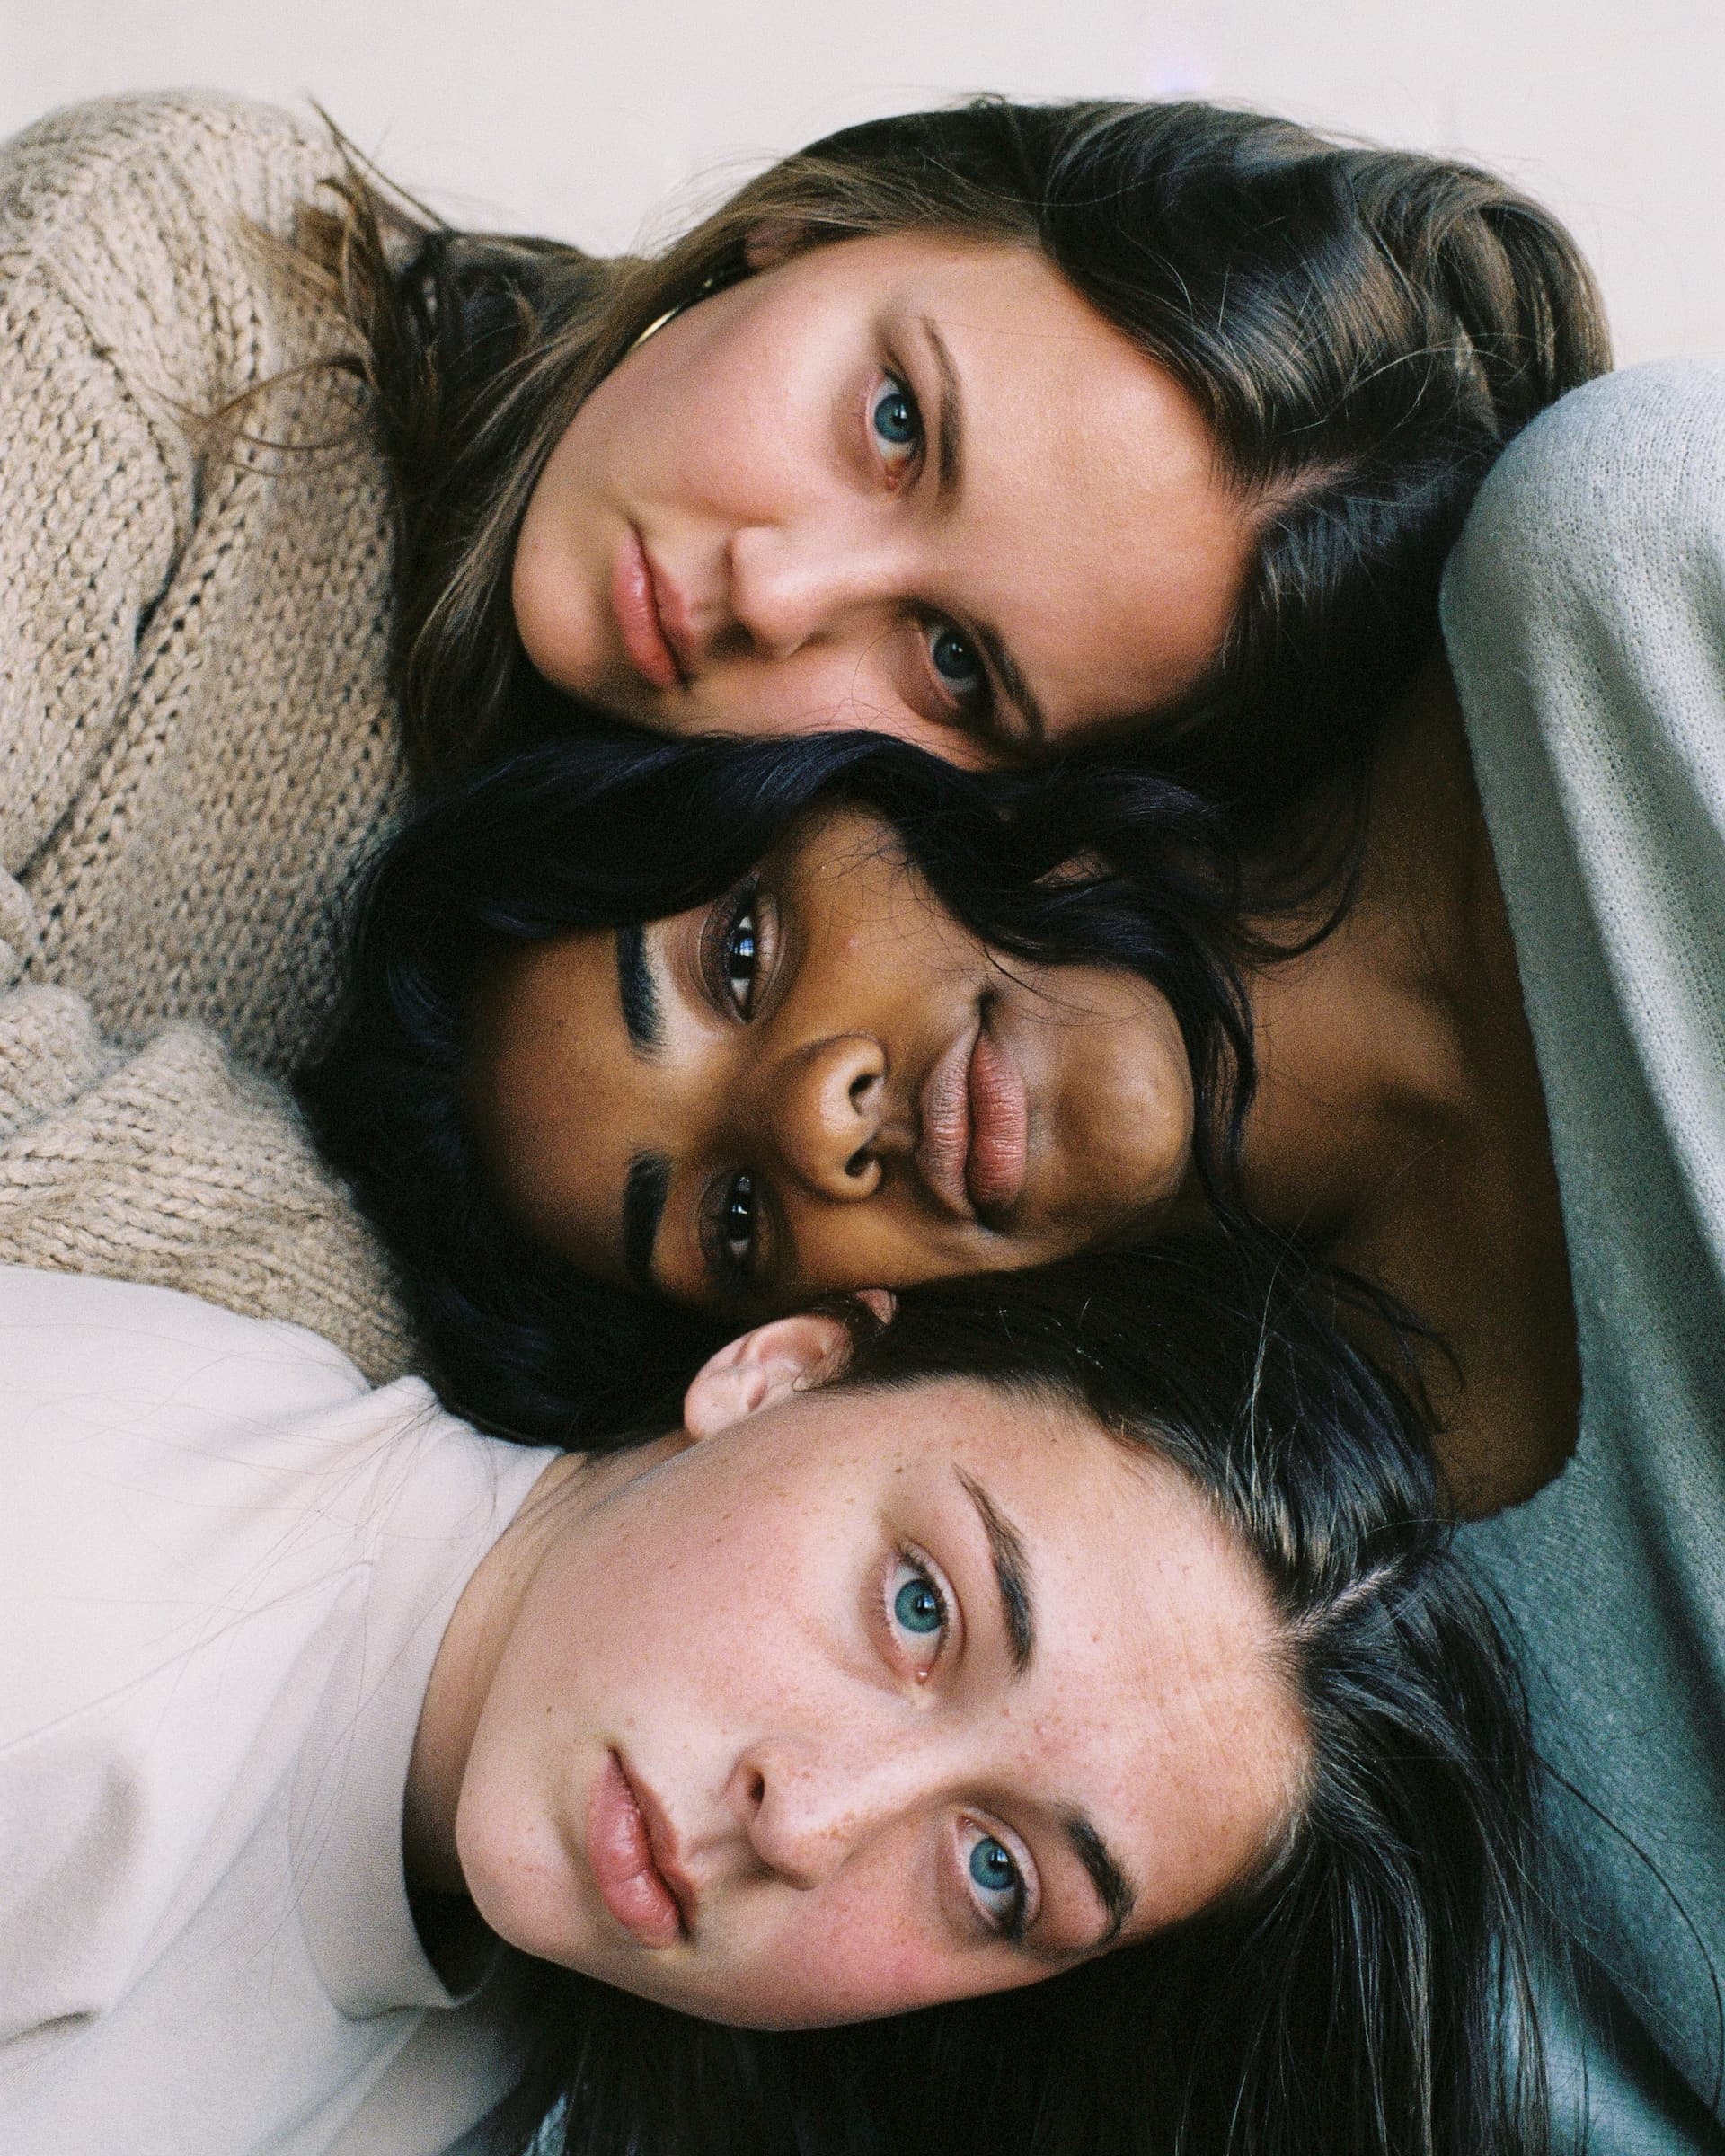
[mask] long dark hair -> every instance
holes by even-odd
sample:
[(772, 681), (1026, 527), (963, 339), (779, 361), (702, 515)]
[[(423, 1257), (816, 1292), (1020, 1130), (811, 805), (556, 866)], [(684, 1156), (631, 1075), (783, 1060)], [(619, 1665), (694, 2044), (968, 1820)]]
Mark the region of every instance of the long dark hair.
[(1450, 1554), (1430, 1454), (1410, 1403), (1334, 1330), (1312, 1278), (1228, 1242), (1205, 1241), (1068, 1260), (1039, 1272), (972, 1278), (906, 1291), (893, 1323), (860, 1338), (845, 1386), (859, 1390), (960, 1378), (1074, 1406), (1128, 1445), (1146, 1445), (1188, 1474), (1262, 1568), (1311, 1737), (1314, 1771), (1291, 1832), (1259, 1875), (1192, 1922), (1048, 1983), (855, 2028), (765, 2036), (705, 2025), (572, 1975), (543, 1970), (509, 2147), (520, 2150), (548, 2109), (561, 2124), (542, 2147), (581, 2156), (891, 2156), (913, 2147), (933, 2156), (1529, 2156), (1545, 2145), (1545, 2101), (1535, 1996), (1535, 1789), (1518, 1695), (1494, 1623)]
[(323, 1151), (346, 1177), (391, 1253), (443, 1397), (484, 1427), (512, 1438), (589, 1443), (676, 1409), (687, 1378), (727, 1335), (724, 1320), (588, 1278), (518, 1227), (494, 1198), (471, 1135), (463, 1092), (473, 976), (499, 945), (657, 920), (719, 897), (756, 865), (792, 823), (818, 805), (845, 800), (875, 812), (941, 904), (993, 950), (1012, 956), (1132, 968), (1165, 994), (1182, 1032), (1197, 1098), (1197, 1173), (1219, 1211), (1227, 1211), (1232, 1155), (1253, 1083), (1249, 1017), (1234, 966), (1230, 854), (1212, 812), (1188, 792), (1135, 771), (1018, 778), (968, 774), (892, 738), (860, 732), (740, 742), (560, 731), (462, 781), (412, 817), (376, 860), (356, 909), (345, 996), (331, 1037), (300, 1083)]
[(765, 228), (793, 250), (858, 235), (922, 231), (1031, 247), (1196, 399), (1256, 533), (1256, 549), (1221, 660), (1180, 711), (1158, 715), (1157, 755), (1252, 822), (1362, 750), (1386, 698), (1436, 644), (1438, 573), (1484, 470), (1527, 419), (1609, 363), (1606, 331), (1589, 271), (1552, 216), (1484, 172), (1430, 156), (1338, 144), (1287, 121), (1198, 102), (1018, 104), (989, 99), (848, 128), (772, 166), (658, 257), (603, 262), (553, 243), (453, 232), (352, 164), (337, 210), (307, 210), (301, 257), (332, 288), (359, 335), (349, 364), (365, 379), (393, 472), (400, 515), (396, 673), (410, 755), (425, 776), (491, 753), (525, 707), (551, 699), (522, 655), (509, 605), (509, 563), (529, 494), (571, 414), (650, 322), (749, 273), (749, 238)]

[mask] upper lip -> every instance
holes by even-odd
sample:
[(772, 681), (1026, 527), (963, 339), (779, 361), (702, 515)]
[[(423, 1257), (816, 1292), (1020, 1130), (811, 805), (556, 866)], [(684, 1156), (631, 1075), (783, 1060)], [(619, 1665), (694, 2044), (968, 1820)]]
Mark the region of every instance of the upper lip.
[(972, 1221), (978, 1216), (967, 1188), (966, 1173), (971, 1141), (969, 1071), (982, 1021), (979, 1009), (971, 1023), (960, 1030), (931, 1067), (920, 1094), (920, 1129), (914, 1153), (924, 1180), (942, 1207), (957, 1217)]
[(656, 559), (642, 538), (641, 548), (662, 633), (686, 684), (692, 676), (699, 641), (690, 607), (678, 584)]
[(698, 1902), (697, 1892), (678, 1858), (676, 1833), (655, 1793), (631, 1771), (628, 1762), (618, 1753), (618, 1765), (633, 1795), (645, 1828), (654, 1866), (677, 1905), (686, 1935), (692, 1937)]

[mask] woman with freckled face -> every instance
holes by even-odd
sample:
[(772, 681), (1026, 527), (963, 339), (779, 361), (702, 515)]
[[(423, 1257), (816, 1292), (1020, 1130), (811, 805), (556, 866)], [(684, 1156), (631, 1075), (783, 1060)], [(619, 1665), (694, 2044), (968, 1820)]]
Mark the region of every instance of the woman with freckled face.
[[(913, 1293), (886, 1315), (804, 1313), (740, 1335), (696, 1375), (677, 1428), (603, 1454), (506, 1445), (443, 1415), (418, 1380), (372, 1392), (325, 1342), (140, 1285), (0, 1268), (4, 1584), (14, 1653), (0, 1683), (0, 1940), (9, 1976), (0, 2040), (0, 2134), (42, 2156), (75, 2152), (124, 2091), (133, 2156), (244, 2156), (286, 2146), (536, 2149), (548, 2115), (561, 2148), (695, 2156), (803, 2118), (818, 2152), (919, 2133), (931, 2149), (1094, 2149), (1099, 2133), (1208, 2132), (1250, 2096), (1296, 2156), (1319, 2156), (1343, 2118), (1367, 2156), (1501, 2146), (1538, 2107), (1499, 2050), (1526, 1968), (1527, 1763), (1492, 1625), (1447, 1560), (1410, 1411), (1330, 1330), (1227, 1252), (1172, 1246), (1107, 1267)], [(1318, 2013), (1331, 2067), (1319, 2090), (1293, 2071)], [(1145, 1339), (1146, 1296), (1171, 1321)]]

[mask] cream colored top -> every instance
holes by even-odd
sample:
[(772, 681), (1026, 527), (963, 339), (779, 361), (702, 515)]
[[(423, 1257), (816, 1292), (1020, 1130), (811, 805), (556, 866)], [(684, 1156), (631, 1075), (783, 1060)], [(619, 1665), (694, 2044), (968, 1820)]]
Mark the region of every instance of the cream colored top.
[(434, 1656), (458, 1593), (553, 1455), (485, 1440), (440, 1411), (417, 1380), (371, 1392), (344, 1357), (315, 1336), (137, 1285), (0, 1268), (0, 2148), (17, 2156), (431, 2156), (459, 2145), (509, 2088), (514, 2070), (506, 2006), (519, 1967), (508, 1957), (474, 1995), (453, 2000), (422, 1953), (408, 1910), (401, 1855), (402, 1799), (411, 1741)]

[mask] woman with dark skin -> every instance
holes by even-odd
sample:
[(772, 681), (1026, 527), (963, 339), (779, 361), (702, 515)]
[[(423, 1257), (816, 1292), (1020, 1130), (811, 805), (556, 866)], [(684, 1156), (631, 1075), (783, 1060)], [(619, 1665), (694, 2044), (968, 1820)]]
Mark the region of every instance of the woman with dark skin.
[[(1031, 1264), (1209, 1214), (1219, 1097), (1195, 1075), (1181, 984), (1111, 964), (1017, 954), (953, 916), (867, 800), (812, 807), (715, 897), (650, 923), (482, 941), (465, 975), (459, 1097), (479, 1180), (504, 1217), (559, 1261), (619, 1291), (741, 1316), (796, 1306), (826, 1292)], [(1257, 946), (1239, 949), (1243, 1053), (1255, 1076), (1225, 1196), (1279, 1234), (1305, 1241), (1403, 1299), (1446, 1344), (1427, 1364), (1450, 1474), (1467, 1509), (1491, 1510), (1544, 1481), (1565, 1453), (1577, 1404), (1573, 1332), (1550, 1146), (1506, 922), (1452, 694), (1434, 677), (1400, 704), (1380, 746), (1354, 898), (1331, 932), (1292, 959), (1268, 950), (1322, 924), (1323, 908), (1261, 921)], [(483, 846), (502, 864), (473, 915), (545, 903), (535, 862), (591, 863), (596, 909), (608, 872), (588, 817), (555, 794), (555, 750), (448, 802), (385, 861), (371, 932), (454, 954)], [(414, 1135), (368, 1129), (361, 1067), (318, 1082), (344, 1093), (357, 1124), (337, 1150), (373, 1198), (400, 1182), (388, 1162)], [(673, 790), (664, 773), (628, 806), (604, 805), (625, 832), (651, 831)], [(1130, 831), (1121, 833), (1155, 878), (1157, 839)], [(666, 866), (684, 856), (685, 829), (659, 824)], [(1059, 910), (1080, 887), (1059, 887), (1044, 931), (1057, 950)], [(687, 825), (703, 818), (703, 778), (689, 775)], [(414, 909), (427, 902), (456, 915), (432, 928)], [(505, 853), (491, 820), (521, 816)]]

